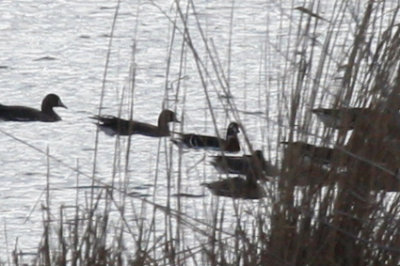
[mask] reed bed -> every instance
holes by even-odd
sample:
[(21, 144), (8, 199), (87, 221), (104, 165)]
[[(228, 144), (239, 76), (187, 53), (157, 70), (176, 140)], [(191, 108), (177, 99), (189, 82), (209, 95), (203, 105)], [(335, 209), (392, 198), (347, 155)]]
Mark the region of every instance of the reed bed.
[[(182, 114), (180, 127), (174, 126), (174, 131), (185, 131), (185, 113), (191, 104), (186, 83), (187, 74), (193, 67), (201, 88), (197, 93), (203, 96), (208, 123), (212, 123), (217, 135), (222, 121), (234, 120), (241, 124), (243, 150), (251, 152), (257, 148), (253, 141), (255, 131), (268, 158), (281, 169), (279, 177), (263, 185), (267, 196), (261, 200), (221, 199), (202, 189), (203, 195), (190, 195), (185, 189), (183, 182), (189, 172), (186, 152), (175, 147), (165, 138), (159, 140), (153, 179), (154, 188), (162, 183), (167, 195), (161, 201), (156, 188), (146, 197), (133, 193), (130, 184), (130, 158), (136, 154), (131, 145), (131, 136), (125, 139), (116, 136), (114, 155), (113, 174), (111, 182), (100, 181), (96, 175), (99, 132), (96, 133), (93, 171), (91, 176), (82, 176), (77, 162), (76, 170), (75, 204), (71, 206), (51, 206), (51, 184), (48, 180), (46, 200), (43, 204), (43, 234), (35, 254), (26, 254), (15, 245), (12, 257), (14, 265), (32, 264), (37, 265), (92, 265), (398, 265), (400, 260), (399, 211), (399, 149), (390, 149), (398, 144), (398, 139), (388, 140), (387, 136), (393, 133), (392, 120), (377, 116), (351, 130), (334, 130), (323, 126), (311, 113), (311, 108), (363, 107), (378, 111), (383, 105), (398, 112), (397, 100), (400, 87), (400, 31), (398, 15), (400, 5), (384, 1), (361, 1), (350, 6), (349, 1), (338, 0), (332, 2), (332, 13), (320, 15), (320, 1), (313, 1), (303, 8), (294, 5), (289, 9), (282, 8), (280, 29), (271, 29), (265, 24), (265, 37), (259, 62), (259, 88), (244, 88), (241, 96), (231, 85), (234, 68), (232, 45), (234, 26), (231, 20), (226, 57), (207, 34), (194, 2), (174, 1), (168, 14), (170, 43), (168, 49), (164, 99), (161, 107), (173, 109)], [(321, 146), (331, 147), (339, 151), (329, 167), (317, 165), (305, 165), (298, 150), (282, 147), (281, 141), (303, 141)], [(134, 38), (129, 83), (121, 94), (121, 113), (127, 111), (132, 118), (135, 103), (136, 49)], [(197, 163), (190, 164), (200, 179), (205, 180), (207, 161), (201, 157)], [(255, 103), (246, 101), (249, 90), (256, 90), (260, 96)], [(249, 116), (255, 117), (256, 124), (250, 131), (246, 121)], [(246, 112), (243, 107), (256, 106), (261, 113)], [(106, 88), (105, 82), (101, 91), (100, 108), (105, 105), (103, 96)], [(81, 185), (81, 180), (90, 178), (92, 183), (88, 186)], [(288, 38), (276, 37), (274, 30), (283, 32)], [(48, 156), (49, 178), (53, 159)], [(232, 19), (235, 14), (236, 1), (232, 1)], [(116, 9), (113, 26), (118, 18), (119, 5)], [(208, 201), (199, 201), (198, 196), (207, 197)], [(239, 95), (246, 102), (237, 104)], [(108, 67), (106, 63), (104, 77), (106, 81)], [(166, 173), (165, 182), (159, 177)], [(321, 33), (318, 27), (324, 27), (325, 32)]]

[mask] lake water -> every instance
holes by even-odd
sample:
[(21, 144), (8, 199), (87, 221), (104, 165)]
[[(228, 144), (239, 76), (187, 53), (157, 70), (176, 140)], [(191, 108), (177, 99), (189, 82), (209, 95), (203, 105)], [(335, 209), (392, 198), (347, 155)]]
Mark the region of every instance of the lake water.
[[(0, 176), (1, 222), (7, 233), (0, 234), (0, 247), (13, 248), (16, 237), (23, 251), (34, 251), (42, 232), (42, 215), (41, 206), (45, 204), (46, 177), (49, 173), (52, 209), (57, 213), (59, 205), (74, 205), (77, 173), (72, 168), (80, 167), (79, 184), (90, 184), (93, 169), (96, 127), (88, 117), (98, 113), (102, 91), (104, 71), (108, 51), (110, 56), (105, 83), (102, 113), (117, 115), (122, 104), (121, 117), (129, 118), (129, 105), (133, 101), (133, 118), (155, 124), (162, 106), (177, 110), (179, 116), (184, 118), (184, 132), (215, 133), (210, 111), (192, 52), (188, 49), (181, 51), (183, 24), (176, 15), (173, 1), (121, 1), (110, 50), (109, 48), (111, 29), (117, 3), (109, 1), (40, 1), (1, 1), (0, 6), (0, 50), (0, 71), (1, 103), (25, 105), (39, 108), (42, 98), (49, 93), (57, 93), (69, 109), (56, 109), (63, 120), (57, 123), (22, 123), (4, 122), (0, 124), (1, 170)], [(227, 105), (214, 71), (196, 22), (196, 16), (214, 57), (218, 60), (228, 80), (238, 114), (254, 148), (264, 150), (272, 160), (276, 158), (278, 132), (285, 132), (287, 121), (278, 122), (278, 100), (283, 91), (291, 92), (291, 83), (284, 89), (282, 81), (289, 72), (290, 64), (286, 54), (296, 45), (295, 33), (301, 13), (294, 11), (292, 7), (303, 6), (303, 1), (264, 1), (260, 0), (228, 2), (203, 0), (196, 3), (196, 9), (189, 12), (188, 27), (195, 48), (211, 75), (205, 77), (212, 107), (220, 134), (224, 135), (227, 124), (236, 117), (225, 112)], [(157, 194), (146, 198), (165, 206), (168, 192), (165, 166), (170, 157), (170, 141), (134, 136), (131, 140), (128, 177), (124, 175), (126, 138), (121, 138), (119, 144), (122, 151), (118, 157), (117, 178), (129, 178), (129, 190), (142, 196)], [(218, 174), (209, 164), (209, 153), (196, 151), (183, 154), (181, 192), (205, 197), (184, 199), (182, 210), (190, 216), (201, 218), (207, 215), (209, 204), (214, 198), (199, 185), (205, 181), (218, 180)], [(105, 183), (112, 182), (115, 157), (115, 139), (100, 132), (99, 137), (95, 180)], [(172, 148), (174, 161), (172, 194), (178, 191), (176, 180), (178, 154), (176, 148)], [(320, 3), (321, 15), (329, 18), (334, 3)], [(130, 67), (135, 66), (135, 82), (133, 94), (129, 87)], [(178, 28), (171, 50), (172, 21), (176, 19)], [(318, 30), (322, 41), (329, 24), (320, 23)], [(0, 257), (5, 258), (7, 249), (0, 248)], [(179, 77), (181, 55), (184, 56), (182, 72)], [(351, 18), (349, 15), (349, 27), (344, 35), (351, 33)], [(169, 57), (171, 61), (168, 76), (166, 70)], [(179, 95), (176, 85), (181, 77)], [(356, 10), (363, 4), (357, 3), (352, 9)], [(250, 150), (244, 145), (244, 154)], [(256, 203), (243, 202), (244, 206)], [(157, 166), (158, 153), (161, 160)], [(183, 12), (187, 8), (182, 4)], [(179, 131), (179, 125), (173, 129)], [(158, 173), (155, 183), (156, 169)]]

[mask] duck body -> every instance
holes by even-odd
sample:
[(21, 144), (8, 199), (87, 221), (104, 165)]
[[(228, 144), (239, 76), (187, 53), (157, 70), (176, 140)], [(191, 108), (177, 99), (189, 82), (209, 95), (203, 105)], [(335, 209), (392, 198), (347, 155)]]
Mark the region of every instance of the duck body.
[(329, 165), (332, 161), (332, 159), (336, 151), (335, 149), (327, 147), (323, 147), (317, 146), (310, 144), (301, 141), (291, 142), (282, 141), (281, 143), (287, 145), (286, 152), (293, 153), (303, 159), (306, 164), (314, 163), (322, 165)]
[[(237, 152), (241, 149), (236, 147), (238, 143), (229, 143), (224, 139), (211, 136), (194, 134), (181, 134), (180, 137), (179, 141), (178, 141), (174, 139), (172, 141), (178, 145), (183, 145), (183, 147), (187, 148), (213, 150), (217, 151), (224, 150), (228, 150), (228, 149), (233, 152)], [(228, 147), (228, 143), (229, 145), (231, 147)]]
[(202, 185), (208, 188), (214, 195), (234, 198), (251, 199), (259, 199), (265, 197), (266, 195), (265, 191), (262, 186), (248, 178), (246, 179), (239, 177), (235, 177), (233, 178), (229, 178), (209, 183), (203, 183)]
[(224, 155), (214, 156), (211, 163), (216, 169), (222, 173), (234, 174), (245, 175), (252, 175), (259, 176), (265, 174), (269, 176), (276, 176), (279, 174), (279, 170), (266, 161), (261, 150), (256, 150), (253, 155), (233, 156), (228, 156)]
[(170, 132), (168, 126), (168, 122), (179, 122), (176, 117), (175, 113), (169, 110), (163, 110), (159, 116), (158, 122), (158, 126), (150, 124), (132, 120), (128, 120), (109, 115), (103, 116), (97, 116), (91, 117), (97, 120), (99, 128), (108, 135), (112, 136), (117, 135), (125, 136), (129, 135), (138, 134), (151, 137), (162, 137), (169, 136)]
[(240, 174), (245, 175), (250, 171), (251, 165), (251, 160), (252, 156), (248, 155), (240, 156), (229, 156), (217, 155), (219, 156), (214, 156), (213, 161), (212, 159), (211, 163), (216, 169), (222, 173), (236, 174)]
[(357, 120), (361, 118), (370, 114), (370, 109), (366, 108), (342, 108), (334, 109), (322, 108), (318, 108), (311, 111), (323, 122), (326, 127), (337, 129), (344, 129), (342, 128), (350, 129), (354, 128)]
[(179, 138), (171, 139), (172, 142), (177, 145), (184, 148), (202, 149), (218, 151), (233, 152), (240, 152), (240, 145), (237, 136), (239, 132), (239, 126), (236, 122), (231, 122), (228, 127), (227, 133), (226, 135), (226, 139), (224, 139), (212, 136), (193, 134), (179, 134)]
[(30, 107), (22, 106), (18, 106), (4, 105), (0, 104), (0, 120), (7, 121), (29, 122), (30, 121), (53, 122), (60, 121), (61, 119), (59, 115), (57, 115), (53, 109), (53, 107), (62, 107), (67, 108), (62, 102), (58, 95), (53, 94), (49, 94), (43, 99), (42, 103), (41, 110), (35, 109)]

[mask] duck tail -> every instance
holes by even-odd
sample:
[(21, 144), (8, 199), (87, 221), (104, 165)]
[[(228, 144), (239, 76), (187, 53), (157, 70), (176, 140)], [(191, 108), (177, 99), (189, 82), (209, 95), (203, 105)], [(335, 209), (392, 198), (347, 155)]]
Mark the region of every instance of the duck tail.
[(205, 187), (210, 188), (210, 184), (208, 183), (203, 182), (203, 183), (200, 184), (200, 185)]
[(92, 115), (94, 116), (89, 116), (89, 118), (95, 120), (100, 121), (104, 118), (102, 116), (98, 115)]
[(210, 164), (214, 166), (215, 167), (219, 166), (218, 165), (217, 162), (217, 158), (215, 157), (214, 156), (210, 162)]
[(107, 116), (96, 115), (89, 117), (92, 119), (97, 120), (100, 125), (109, 126), (110, 126), (117, 123), (117, 118), (113, 116)]
[(182, 140), (179, 138), (170, 138), (170, 140), (171, 142), (179, 147), (183, 146), (182, 145)]

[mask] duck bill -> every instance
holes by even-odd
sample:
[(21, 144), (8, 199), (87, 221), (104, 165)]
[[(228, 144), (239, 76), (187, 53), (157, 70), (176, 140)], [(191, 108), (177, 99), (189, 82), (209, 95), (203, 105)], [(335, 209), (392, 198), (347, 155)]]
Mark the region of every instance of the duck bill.
[(59, 99), (58, 106), (58, 107), (62, 107), (66, 109), (68, 109), (66, 105), (64, 105), (64, 103), (60, 100)]

